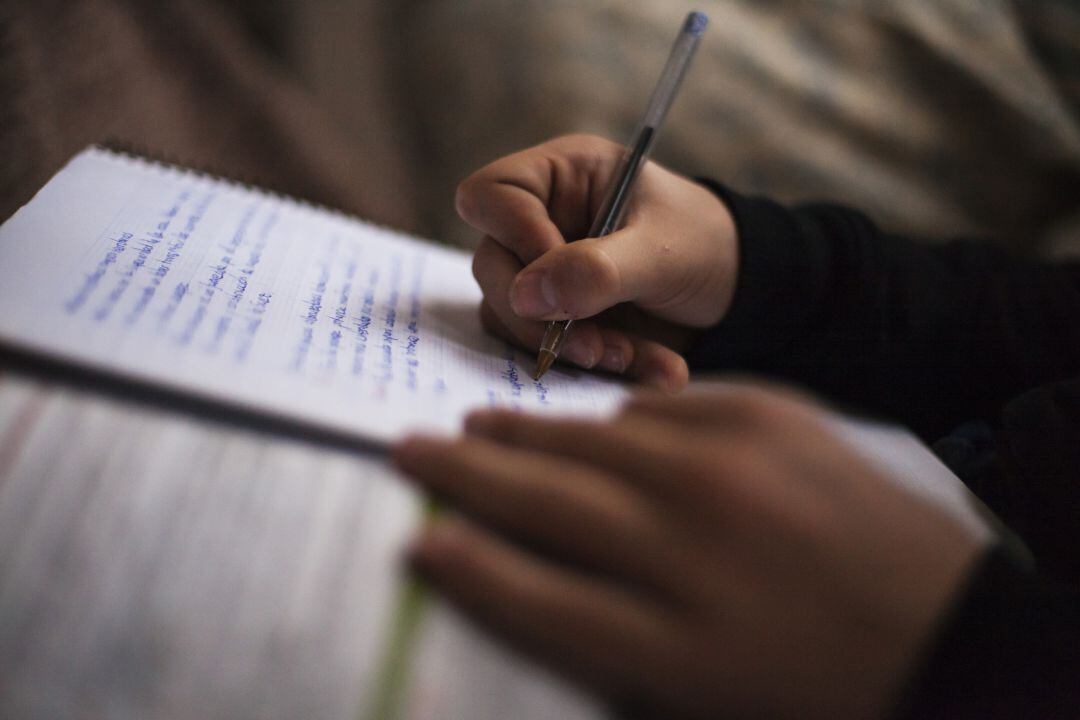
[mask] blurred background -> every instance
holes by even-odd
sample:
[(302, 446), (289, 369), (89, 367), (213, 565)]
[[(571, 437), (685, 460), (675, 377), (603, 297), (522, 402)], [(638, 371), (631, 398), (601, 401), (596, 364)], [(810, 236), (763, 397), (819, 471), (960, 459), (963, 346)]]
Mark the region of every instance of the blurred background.
[(1080, 5), (1068, 0), (924, 0), (888, 3), (865, 0), (595, 0), (580, 3), (555, 0), (355, 0), (215, 0), (6, 2), (0, 25), (0, 216), (6, 217), (70, 157), (88, 143), (116, 140), (152, 155), (254, 182), (464, 247), (477, 240), (452, 212), (453, 187), (470, 171), (505, 153), (565, 132), (595, 132), (624, 142), (632, 130), (686, 10), (697, 8), (711, 15), (710, 28), (655, 155), (680, 173), (713, 176), (744, 191), (766, 193), (786, 201), (833, 199), (855, 204), (890, 229), (930, 237), (977, 233), (1031, 252), (1066, 253), (1080, 244)]
[[(155, 408), (27, 376), (0, 366), (0, 717), (351, 718), (376, 695), (389, 604), (400, 586), (400, 549), (415, 524), (418, 504), (384, 461)], [(673, 0), (160, 0), (0, 0), (0, 220), (10, 215), (74, 154), (90, 143), (112, 141), (146, 154), (252, 182), (465, 248), (479, 239), (453, 213), (454, 186), (470, 171), (506, 153), (565, 132), (595, 132), (624, 142), (633, 129), (689, 3)], [(1080, 255), (1080, 4), (1075, 0), (699, 0), (712, 23), (657, 148), (656, 158), (685, 175), (709, 175), (740, 189), (791, 201), (830, 199), (855, 204), (892, 230), (933, 238), (977, 234), (1029, 253)], [(509, 662), (503, 651), (461, 625), (442, 623), (417, 653), (413, 717), (579, 717), (547, 677)]]

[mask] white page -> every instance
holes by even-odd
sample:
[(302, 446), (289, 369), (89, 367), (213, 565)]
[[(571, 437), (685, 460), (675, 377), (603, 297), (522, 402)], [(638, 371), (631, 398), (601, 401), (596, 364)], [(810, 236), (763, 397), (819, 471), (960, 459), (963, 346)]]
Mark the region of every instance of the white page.
[(608, 413), (626, 392), (614, 381), (556, 367), (537, 383), (530, 378), (533, 359), (483, 334), (476, 312), (481, 294), (470, 274), (468, 255), (268, 193), (90, 148), (75, 158), (0, 229), (0, 340), (13, 345), (317, 427), (387, 442), (409, 429), (455, 430), (468, 409), (496, 404), (535, 411)]
[[(390, 480), (390, 469), (362, 455), (351, 460), (323, 451), (149, 414), (82, 399), (78, 408), (55, 407), (34, 424), (24, 388), (1, 387), (0, 428), (36, 428), (0, 475), (0, 537), (9, 557), (0, 559), (0, 602), (15, 619), (9, 633), (25, 639), (25, 653), (0, 653), (0, 660), (19, 658), (11, 693), (31, 707), (78, 708), (90, 697), (124, 714), (143, 715), (200, 702), (205, 717), (233, 717), (237, 707), (267, 708), (266, 716), (362, 717), (372, 694), (399, 576), (395, 561), (419, 517), (419, 506)], [(80, 156), (0, 230), (0, 336), (9, 343), (315, 424), (385, 439), (412, 425), (454, 428), (465, 406), (497, 402), (533, 409), (607, 412), (624, 393), (616, 384), (554, 370), (542, 404), (523, 369), (532, 361), (483, 336), (474, 317), (479, 294), (471, 280), (466, 256), (264, 194), (94, 150)], [(488, 718), (514, 716), (593, 718), (603, 715), (594, 703), (492, 643), (442, 606), (435, 606), (417, 639), (403, 717)], [(960, 482), (909, 434), (892, 428), (837, 420), (837, 431), (898, 483), (949, 509), (986, 541), (991, 533)], [(382, 334), (390, 306), (396, 310), (390, 344), (393, 381), (381, 379)], [(367, 313), (364, 301), (372, 270), (387, 278), (399, 275), (398, 300), (390, 303), (388, 282), (379, 283)], [(37, 562), (67, 546), (87, 552), (85, 564)], [(242, 225), (245, 229), (224, 275), (212, 281), (213, 270)], [(359, 375), (351, 372), (364, 316), (370, 345)], [(131, 672), (129, 648), (153, 650), (160, 661)], [(413, 277), (423, 258), (416, 332), (411, 332)], [(328, 273), (314, 323), (306, 322), (324, 267)], [(208, 284), (213, 285), (198, 328), (184, 340)], [(99, 276), (95, 272), (126, 231), (133, 234)], [(354, 266), (341, 326), (334, 323), (345, 282)], [(241, 276), (248, 278), (236, 309), (228, 308)], [(337, 362), (331, 366), (332, 333), (340, 328)], [(172, 299), (181, 283), (189, 288), (174, 309)], [(134, 265), (142, 243), (150, 246), (145, 262)], [(222, 682), (222, 667), (245, 669)], [(410, 359), (416, 359), (415, 387), (409, 387)], [(201, 214), (196, 212), (211, 191), (216, 195)], [(259, 293), (271, 294), (261, 311)]]
[(994, 538), (990, 511), (978, 501), (963, 483), (930, 449), (908, 430), (899, 426), (862, 419), (830, 414), (832, 429), (860, 455), (875, 466), (897, 486), (944, 510), (962, 525), (983, 545)]
[[(0, 379), (0, 445), (8, 449), (0, 468), (0, 661), (8, 713), (14, 717), (70, 717), (86, 707), (108, 707), (111, 717), (290, 718), (368, 720), (381, 680), (402, 577), (401, 556), (421, 517), (421, 504), (381, 458), (333, 450), (97, 397), (2, 375)], [(596, 719), (609, 717), (602, 706), (501, 646), (438, 601), (428, 606), (406, 666), (406, 686), (392, 720)], [(932, 499), (988, 532), (958, 480), (909, 434), (891, 427), (836, 418), (836, 430), (901, 485)]]

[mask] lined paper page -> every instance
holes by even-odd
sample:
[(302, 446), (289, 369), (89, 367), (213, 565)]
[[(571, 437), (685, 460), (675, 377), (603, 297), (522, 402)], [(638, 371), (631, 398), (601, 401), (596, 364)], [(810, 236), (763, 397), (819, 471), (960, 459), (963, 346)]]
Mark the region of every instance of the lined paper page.
[[(71, 389), (50, 387), (2, 372), (0, 390), (0, 717), (60, 717), (354, 720), (370, 718), (405, 570), (399, 560), (421, 517), (421, 502), (383, 458), (277, 437)], [(406, 711), (400, 719), (485, 720), (548, 718), (596, 720), (599, 716), (585, 699), (495, 644), (439, 605), (432, 607), (410, 665)]]
[(0, 229), (0, 337), (6, 343), (126, 375), (210, 399), (380, 441), (392, 440), (407, 429), (454, 430), (467, 409), (498, 404), (536, 411), (601, 414), (613, 410), (626, 391), (616, 382), (557, 368), (538, 382), (531, 380), (532, 358), (484, 334), (475, 313), (481, 295), (470, 274), (468, 255), (270, 194), (94, 148), (81, 153)]
[[(89, 708), (106, 709), (110, 717), (289, 718), (356, 720), (371, 718), (404, 573), (400, 558), (421, 517), (420, 502), (382, 458), (345, 452), (211, 422), (0, 374), (0, 678), (4, 678), (4, 706), (11, 717), (74, 717)], [(407, 681), (397, 717), (403, 720), (597, 720), (608, 716), (597, 704), (494, 642), (437, 601), (427, 607), (406, 667)], [(837, 420), (837, 430), (899, 483), (946, 507), (967, 523), (977, 519), (959, 481), (910, 436), (891, 428)]]

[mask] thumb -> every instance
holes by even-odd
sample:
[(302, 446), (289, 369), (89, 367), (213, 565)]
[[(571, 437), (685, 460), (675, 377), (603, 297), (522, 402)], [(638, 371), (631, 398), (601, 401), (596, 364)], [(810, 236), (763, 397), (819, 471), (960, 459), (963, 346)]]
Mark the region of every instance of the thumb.
[(651, 254), (639, 234), (629, 227), (601, 238), (590, 238), (555, 247), (542, 255), (518, 273), (510, 287), (510, 305), (519, 317), (548, 320), (585, 318), (597, 314), (619, 303), (638, 300), (647, 292), (656, 273), (656, 261), (650, 262)]

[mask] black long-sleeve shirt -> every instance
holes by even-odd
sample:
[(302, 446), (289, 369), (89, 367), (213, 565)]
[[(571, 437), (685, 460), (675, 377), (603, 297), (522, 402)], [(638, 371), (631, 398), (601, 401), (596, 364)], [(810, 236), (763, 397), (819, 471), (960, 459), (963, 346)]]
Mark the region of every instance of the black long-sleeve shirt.
[(1009, 255), (985, 243), (955, 241), (934, 247), (885, 234), (859, 212), (833, 205), (809, 205), (789, 210), (768, 200), (745, 197), (706, 181), (731, 210), (740, 236), (739, 277), (732, 308), (721, 324), (703, 334), (689, 354), (691, 368), (751, 371), (796, 382), (846, 406), (904, 423), (930, 443), (939, 442), (961, 479), (1025, 541), (1035, 558), (1035, 569), (1015, 561), (1004, 545), (987, 553), (949, 617), (896, 713), (916, 718), (1080, 718), (1080, 265), (1038, 263)]

